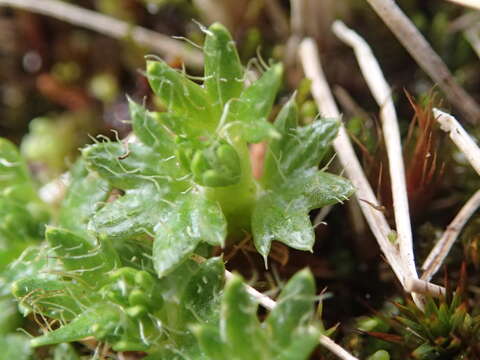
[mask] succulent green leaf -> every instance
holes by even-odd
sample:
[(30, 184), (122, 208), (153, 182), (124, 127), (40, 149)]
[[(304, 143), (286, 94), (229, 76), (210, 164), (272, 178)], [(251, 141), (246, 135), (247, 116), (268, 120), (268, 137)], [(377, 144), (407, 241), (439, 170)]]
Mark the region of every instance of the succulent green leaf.
[(303, 202), (306, 208), (310, 210), (345, 201), (353, 194), (354, 188), (350, 181), (340, 176), (321, 171), (311, 169), (306, 171), (300, 171), (286, 183), (278, 188), (277, 193), (281, 193), (284, 198), (298, 203)]
[(232, 102), (229, 117), (232, 121), (238, 122), (241, 127), (244, 140), (248, 142), (258, 142), (264, 139), (279, 137), (279, 134), (273, 125), (268, 122), (269, 115), (278, 90), (280, 86), (283, 70), (281, 64), (276, 64), (269, 69), (256, 81), (252, 85), (245, 89), (237, 100)]
[(26, 248), (16, 260), (9, 264), (9, 265), (2, 273), (0, 277), (0, 296), (4, 296), (10, 294), (10, 287), (12, 283), (23, 278), (33, 276), (37, 274), (48, 265), (48, 250), (46, 246), (42, 245), (43, 246), (30, 246)]
[(243, 84), (244, 70), (237, 52), (235, 44), (228, 30), (222, 25), (218, 23), (214, 23), (206, 31), (206, 36), (204, 45), (205, 63), (205, 79), (204, 86), (211, 99), (212, 102), (217, 103), (221, 110), (229, 100), (234, 98), (238, 98), (243, 89)]
[(246, 291), (245, 286), (240, 276), (236, 275), (227, 282), (222, 302), (221, 311), (220, 329), (224, 329), (225, 333), (221, 335), (225, 340), (228, 345), (231, 358), (240, 360), (251, 359), (259, 360), (264, 358), (263, 354), (266, 352), (266, 340), (261, 330), (259, 322), (256, 315), (257, 309), (257, 305)]
[(12, 294), (20, 301), (21, 305), (37, 313), (41, 313), (46, 316), (63, 321), (74, 319), (78, 314), (82, 312), (82, 307), (89, 304), (88, 294), (83, 286), (77, 283), (58, 279), (54, 279), (47, 277), (33, 276), (24, 278), (13, 283), (11, 290)]
[(272, 358), (275, 360), (307, 360), (318, 344), (321, 333), (316, 327), (312, 326), (308, 326), (303, 328), (298, 329), (295, 333), (292, 334), (292, 340), (289, 345), (279, 351), (276, 357)]
[(164, 276), (176, 266), (182, 262), (192, 254), (196, 247), (203, 241), (215, 246), (223, 246), (226, 235), (226, 221), (221, 209), (218, 204), (209, 200), (198, 194), (189, 194), (178, 198), (175, 202), (173, 207), (166, 216), (155, 228), (155, 238), (153, 246), (153, 255), (155, 268), (159, 277)]
[(225, 342), (222, 342), (218, 326), (209, 325), (195, 326), (193, 330), (197, 338), (201, 348), (206, 355), (207, 355), (209, 359), (222, 360), (227, 360), (231, 359), (228, 352)]
[[(307, 328), (314, 313), (315, 289), (315, 281), (311, 272), (307, 268), (297, 273), (291, 278), (283, 289), (277, 301), (277, 305), (270, 313), (266, 322), (271, 338), (271, 346), (276, 354), (280, 354), (293, 342), (299, 337), (294, 333), (298, 328), (303, 327)], [(316, 339), (318, 343), (318, 335)]]
[(298, 111), (294, 100), (292, 97), (282, 109), (275, 121), (276, 130), (281, 134), (281, 138), (271, 140), (266, 157), (263, 183), (268, 187), (276, 186), (286, 181), (297, 171), (307, 169), (318, 166), (318, 165), (328, 150), (337, 133), (340, 123), (338, 120), (329, 118), (322, 118), (302, 127), (298, 127)]
[(299, 171), (294, 178), (292, 177), (289, 182), (272, 191), (265, 194), (258, 200), (252, 216), (252, 230), (254, 237), (254, 242), (257, 249), (265, 258), (269, 253), (272, 241), (276, 240), (296, 249), (308, 251), (312, 249), (315, 239), (314, 232), (308, 214), (310, 210), (346, 200), (353, 192), (353, 187), (349, 181), (341, 177), (312, 169), (305, 171)]
[(193, 179), (197, 184), (210, 187), (220, 187), (232, 185), (238, 183), (241, 177), (241, 166), (240, 159), (236, 150), (232, 145), (224, 141), (216, 141), (208, 147), (196, 151), (192, 157), (191, 168)]
[(154, 92), (160, 99), (169, 112), (173, 112), (177, 115), (188, 119), (189, 133), (206, 134), (214, 128), (219, 119), (219, 114), (215, 112), (210, 99), (205, 89), (187, 78), (186, 75), (170, 67), (164, 61), (147, 61), (147, 77)]
[(42, 336), (33, 339), (30, 344), (34, 347), (56, 344), (60, 343), (77, 341), (85, 338), (91, 336), (102, 339), (109, 330), (111, 331), (117, 327), (121, 321), (121, 309), (111, 304), (107, 304), (89, 308), (69, 323), (53, 331), (47, 333)]
[(308, 209), (302, 199), (296, 200), (288, 200), (283, 197), (282, 194), (270, 193), (259, 199), (252, 215), (252, 230), (254, 237), (254, 242), (256, 247), (259, 252), (265, 259), (270, 251), (272, 241), (276, 240), (282, 242), (291, 247), (300, 250), (311, 251), (315, 240), (314, 232), (312, 226), (308, 213)]
[(126, 194), (111, 202), (106, 205), (92, 217), (88, 226), (90, 230), (96, 233), (99, 238), (109, 238), (117, 240), (127, 240), (136, 237), (148, 235), (153, 235), (153, 228), (159, 222), (167, 208), (171, 206), (170, 204), (154, 186), (145, 186), (139, 189), (126, 191)]
[(67, 193), (62, 203), (59, 213), (59, 223), (61, 227), (72, 231), (80, 235), (87, 236), (87, 225), (90, 219), (98, 209), (100, 204), (104, 203), (107, 199), (111, 189), (107, 181), (101, 178), (94, 173), (89, 173), (85, 166), (83, 161), (79, 160), (73, 167), (70, 172), (71, 180)]
[(89, 283), (96, 285), (104, 281), (103, 274), (117, 267), (120, 262), (116, 253), (106, 239), (100, 242), (92, 244), (88, 240), (65, 229), (51, 227), (46, 230), (46, 237), (51, 246), (67, 271), (74, 271), (76, 275)]
[(189, 323), (194, 323), (200, 321), (206, 323), (216, 323), (218, 316), (217, 308), (220, 303), (220, 293), (223, 288), (225, 268), (221, 258), (217, 257), (209, 259), (201, 265), (197, 273), (192, 276), (185, 289), (180, 302), (183, 306), (182, 317), (182, 322)]
[(152, 184), (156, 186), (159, 191), (168, 191), (168, 185), (184, 174), (179, 172), (174, 156), (164, 156), (155, 152), (150, 148), (144, 145), (136, 143), (125, 144), (110, 142), (106, 142), (88, 146), (82, 150), (82, 154), (89, 168), (98, 172), (101, 177), (105, 179), (113, 186), (123, 190), (138, 188), (148, 184)]
[(157, 154), (157, 156), (169, 156), (173, 154), (175, 145), (173, 137), (173, 134), (166, 124), (161, 122), (160, 113), (147, 111), (144, 106), (141, 105), (128, 98), (130, 113), (132, 121), (133, 130), (135, 134), (140, 140), (144, 144), (152, 148)]
[(23, 203), (17, 200), (0, 196), (0, 271), (4, 269), (7, 265), (18, 257), (26, 247), (41, 237), (41, 233), (43, 224), (38, 223)]

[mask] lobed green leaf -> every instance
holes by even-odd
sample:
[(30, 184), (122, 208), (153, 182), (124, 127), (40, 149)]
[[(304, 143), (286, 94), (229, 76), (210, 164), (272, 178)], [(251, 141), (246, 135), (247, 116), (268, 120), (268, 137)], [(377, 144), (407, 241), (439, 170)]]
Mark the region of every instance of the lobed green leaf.
[(244, 70), (237, 52), (235, 44), (228, 30), (222, 25), (218, 23), (214, 23), (206, 31), (206, 36), (204, 45), (205, 65), (205, 79), (204, 86), (212, 102), (218, 106), (220, 111), (222, 110), (229, 100), (239, 97), (243, 89)]
[(196, 247), (203, 241), (215, 246), (223, 246), (226, 235), (226, 231), (227, 227), (225, 218), (219, 205), (209, 200), (198, 194), (187, 194), (176, 199), (173, 208), (155, 228), (155, 238), (153, 246), (153, 255), (155, 268), (159, 277), (164, 276), (193, 253)]
[(220, 327), (225, 333), (221, 335), (228, 346), (230, 358), (239, 360), (252, 359), (256, 359), (260, 360), (264, 358), (264, 353), (268, 350), (265, 346), (266, 340), (261, 330), (259, 322), (257, 318), (257, 303), (255, 303), (247, 292), (240, 276), (235, 276), (227, 282), (222, 302), (221, 311)]
[(46, 231), (46, 238), (67, 271), (74, 271), (78, 277), (96, 286), (106, 280), (101, 275), (117, 267), (120, 262), (116, 253), (106, 238), (102, 241), (93, 244), (84, 238), (64, 229), (59, 228), (49, 227)]
[(187, 124), (190, 133), (201, 134), (208, 134), (209, 131), (213, 130), (220, 116), (211, 105), (211, 101), (205, 89), (187, 78), (185, 74), (171, 68), (164, 61), (147, 61), (147, 77), (154, 92), (160, 99), (169, 112), (173, 112), (177, 115), (189, 120)]
[(242, 92), (238, 100), (232, 102), (229, 118), (232, 121), (236, 122), (240, 125), (242, 134), (245, 141), (254, 143), (259, 142), (264, 139), (279, 137), (278, 132), (273, 125), (268, 122), (269, 115), (278, 90), (280, 86), (283, 70), (281, 64), (276, 64), (271, 67), (256, 81)]
[(59, 225), (64, 228), (74, 232), (81, 236), (88, 237), (87, 226), (90, 219), (98, 209), (107, 199), (111, 189), (107, 181), (101, 178), (94, 173), (89, 173), (85, 166), (84, 161), (80, 160), (72, 167), (70, 172), (71, 180), (67, 193), (61, 205), (59, 212)]
[(147, 111), (144, 106), (138, 104), (129, 98), (128, 99), (133, 131), (142, 143), (152, 148), (157, 154), (157, 156), (167, 157), (173, 154), (175, 150), (175, 144), (172, 131), (167, 126), (167, 124), (162, 123), (160, 113)]
[(311, 124), (301, 127), (298, 126), (298, 110), (293, 98), (286, 103), (275, 120), (275, 126), (277, 130), (281, 135), (281, 138), (271, 140), (266, 157), (265, 162), (264, 175), (262, 181), (267, 187), (273, 187), (289, 180), (297, 171), (309, 169), (318, 165), (329, 149), (331, 143), (337, 134), (340, 123), (338, 120), (329, 118), (321, 118), (312, 122)]

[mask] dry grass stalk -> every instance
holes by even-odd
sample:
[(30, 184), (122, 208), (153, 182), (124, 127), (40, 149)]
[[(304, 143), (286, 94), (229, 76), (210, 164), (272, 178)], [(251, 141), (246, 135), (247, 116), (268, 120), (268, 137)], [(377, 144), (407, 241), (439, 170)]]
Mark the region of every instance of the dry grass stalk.
[(478, 190), (466, 203), (448, 226), (443, 234), (429, 254), (422, 267), (424, 271), (421, 277), (421, 280), (430, 281), (431, 279), (440, 268), (461, 231), (466, 223), (470, 218), (478, 209), (480, 206), (480, 190)]
[[(405, 274), (406, 268), (402, 262), (398, 248), (388, 240), (388, 236), (392, 232), (382, 212), (376, 209), (379, 205), (373, 191), (370, 186), (356, 155), (343, 125), (342, 124), (338, 135), (334, 142), (334, 146), (338, 157), (344, 168), (347, 175), (356, 188), (356, 197), (364, 215), (387, 260), (397, 277), (399, 281), (403, 284), (405, 280)], [(318, 52), (315, 42), (311, 39), (304, 39), (300, 46), (299, 55), (307, 77), (312, 80), (312, 93), (323, 117), (340, 117), (339, 111), (331, 93), (327, 82), (321, 68)]]
[(480, 149), (476, 143), (453, 116), (434, 107), (433, 111), (435, 118), (440, 125), (442, 130), (448, 133), (451, 139), (464, 154), (477, 173), (480, 175)]
[(162, 57), (179, 57), (188, 65), (195, 68), (203, 68), (203, 56), (199, 50), (191, 48), (185, 43), (142, 27), (132, 25), (123, 21), (86, 9), (56, 0), (0, 0), (0, 6), (7, 6), (29, 11), (48, 16), (79, 26), (119, 39), (130, 37), (137, 43), (159, 53)]
[(453, 3), (454, 3), (468, 7), (475, 9), (480, 10), (480, 1), (478, 0), (447, 0), (449, 1)]
[(466, 119), (475, 124), (480, 120), (480, 107), (476, 102), (455, 80), (447, 67), (440, 57), (436, 53), (411, 21), (402, 11), (393, 0), (367, 0), (368, 2), (420, 66), (443, 91), (451, 103), (460, 111), (464, 114)]
[[(369, 226), (389, 264), (400, 282), (406, 291), (410, 291), (405, 287), (407, 279), (411, 279), (408, 268), (400, 253), (399, 248), (395, 241), (388, 240), (392, 232), (382, 212), (378, 210), (379, 204), (367, 179), (356, 155), (343, 125), (339, 128), (339, 133), (333, 144), (338, 157), (343, 166), (348, 177), (352, 182), (356, 189), (356, 198)], [(312, 93), (322, 115), (329, 117), (339, 117), (340, 115), (323, 72), (318, 54), (318, 50), (315, 43), (312, 39), (306, 38), (300, 45), (299, 54), (306, 76), (312, 80)]]
[(401, 255), (409, 273), (409, 277), (413, 279), (418, 278), (415, 265), (411, 227), (404, 164), (402, 153), (402, 148), (397, 116), (391, 95), (391, 90), (385, 79), (381, 69), (369, 45), (357, 33), (350, 29), (341, 21), (335, 21), (332, 28), (337, 37), (354, 49), (356, 57), (363, 75), (378, 105), (381, 107), (380, 114), (388, 159), (393, 201), (393, 207), (398, 236), (397, 238)]
[(475, 26), (470, 27), (464, 31), (464, 35), (467, 40), (470, 44), (477, 55), (479, 58), (480, 56), (480, 27), (477, 23)]
[(412, 278), (407, 280), (406, 285), (407, 290), (414, 293), (421, 294), (429, 294), (436, 297), (444, 296), (446, 294), (446, 290), (444, 287), (433, 284), (428, 282), (424, 280), (414, 279)]

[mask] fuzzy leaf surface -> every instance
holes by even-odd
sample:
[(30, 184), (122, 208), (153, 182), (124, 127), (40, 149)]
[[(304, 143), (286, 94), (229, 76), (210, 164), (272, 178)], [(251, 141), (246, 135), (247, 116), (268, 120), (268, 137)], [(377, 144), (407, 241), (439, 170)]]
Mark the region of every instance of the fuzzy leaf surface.
[(218, 23), (214, 23), (207, 29), (204, 47), (205, 61), (205, 80), (204, 85), (206, 90), (212, 101), (217, 103), (221, 110), (230, 99), (239, 97), (243, 89), (243, 84), (244, 70), (239, 58), (234, 41), (226, 28), (222, 25)]
[(264, 171), (264, 175), (262, 180), (266, 187), (272, 187), (277, 186), (281, 183), (287, 181), (296, 172), (300, 170), (306, 170), (318, 165), (329, 149), (332, 142), (337, 134), (340, 123), (338, 120), (330, 118), (320, 118), (305, 126), (298, 126), (298, 110), (293, 97), (284, 106), (277, 117), (274, 124), (281, 137), (270, 141), (268, 151), (266, 155)]
[(205, 89), (189, 79), (182, 73), (170, 67), (163, 61), (147, 61), (147, 77), (154, 92), (160, 99), (169, 112), (173, 112), (177, 115), (188, 119), (189, 130), (193, 133), (202, 134), (207, 134), (209, 130), (213, 129), (219, 119), (219, 114), (215, 112), (211, 105), (210, 99)]
[(87, 231), (87, 225), (90, 219), (96, 212), (100, 204), (105, 202), (111, 189), (107, 181), (101, 178), (97, 175), (93, 173), (89, 173), (81, 159), (73, 167), (70, 172), (71, 180), (67, 193), (62, 203), (59, 214), (59, 223), (61, 227), (72, 231), (83, 236), (88, 236)]
[(151, 112), (145, 109), (145, 107), (138, 104), (129, 98), (128, 97), (129, 104), (129, 108), (132, 121), (133, 130), (135, 134), (140, 140), (144, 144), (152, 148), (160, 156), (169, 156), (174, 153), (175, 145), (172, 132), (167, 126), (167, 124), (163, 123), (159, 114), (161, 113)]
[(155, 268), (159, 277), (164, 276), (189, 256), (203, 240), (211, 245), (222, 246), (225, 240), (227, 227), (225, 218), (218, 204), (209, 200), (198, 194), (189, 194), (184, 196), (177, 198), (173, 207), (165, 217), (155, 228), (155, 238), (153, 246), (153, 255)]
[(152, 184), (156, 186), (159, 191), (168, 191), (170, 185), (174, 180), (182, 175), (177, 165), (173, 156), (167, 157), (163, 157), (154, 151), (150, 147), (137, 143), (133, 143), (126, 145), (121, 143), (105, 142), (91, 145), (82, 150), (82, 154), (89, 168), (98, 172), (101, 177), (105, 179), (114, 187), (125, 190), (137, 188), (141, 187), (146, 184)]
[(183, 306), (182, 317), (182, 322), (189, 323), (193, 323), (200, 321), (207, 323), (216, 323), (219, 315), (217, 310), (220, 303), (220, 294), (223, 289), (225, 267), (222, 259), (217, 257), (209, 259), (203, 263), (197, 273), (193, 275), (184, 291), (180, 302)]
[(313, 228), (308, 214), (310, 210), (339, 202), (348, 198), (353, 192), (353, 187), (349, 181), (341, 177), (313, 169), (306, 171), (299, 171), (291, 181), (282, 185), (274, 191), (268, 192), (258, 200), (252, 216), (252, 231), (254, 235), (254, 242), (257, 249), (265, 258), (269, 253), (272, 241), (277, 240), (295, 249), (311, 251), (315, 240)]
[(93, 230), (99, 237), (107, 237), (116, 240), (125, 240), (148, 234), (153, 234), (153, 228), (161, 219), (164, 213), (170, 206), (170, 205), (157, 190), (154, 186), (144, 186), (142, 188), (128, 191), (122, 196), (106, 205), (94, 215), (89, 224), (89, 229)]
[[(315, 299), (315, 281), (312, 273), (308, 270), (302, 270), (294, 275), (288, 282), (281, 292), (276, 305), (269, 315), (266, 323), (271, 335), (271, 344), (273, 351), (276, 355), (280, 354), (289, 347), (291, 343), (299, 339), (295, 333), (296, 329), (302, 327), (308, 327), (314, 312), (313, 306)], [(318, 342), (318, 335), (315, 344)], [(308, 352), (312, 351), (311, 347)]]
[(245, 141), (255, 143), (267, 138), (274, 138), (280, 136), (273, 125), (268, 122), (269, 115), (278, 90), (280, 86), (283, 70), (282, 65), (278, 64), (268, 69), (260, 78), (242, 92), (238, 100), (232, 103), (230, 117), (232, 121), (238, 122)]
[(75, 271), (78, 277), (86, 281), (95, 285), (102, 282), (102, 275), (107, 272), (115, 268), (120, 262), (116, 253), (106, 240), (92, 245), (88, 240), (65, 229), (49, 227), (46, 232), (46, 237), (51, 246), (67, 271)]

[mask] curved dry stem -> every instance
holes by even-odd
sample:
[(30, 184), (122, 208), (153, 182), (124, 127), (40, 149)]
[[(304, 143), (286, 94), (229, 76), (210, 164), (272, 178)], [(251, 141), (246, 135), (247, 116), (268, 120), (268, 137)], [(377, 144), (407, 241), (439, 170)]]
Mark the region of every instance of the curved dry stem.
[(202, 68), (203, 64), (203, 55), (196, 49), (191, 49), (184, 43), (173, 39), (167, 36), (145, 28), (137, 26), (133, 26), (123, 21), (86, 9), (56, 0), (0, 0), (0, 6), (7, 6), (32, 12), (48, 16), (110, 36), (119, 39), (130, 37), (139, 44), (155, 51), (165, 57), (170, 56), (179, 57), (188, 65), (195, 68)]
[[(380, 114), (388, 159), (395, 220), (397, 229), (399, 249), (408, 273), (408, 277), (414, 279), (418, 278), (414, 257), (412, 235), (407, 191), (400, 133), (396, 111), (391, 94), (391, 90), (384, 76), (379, 64), (367, 42), (355, 32), (347, 27), (343, 22), (336, 20), (332, 27), (333, 31), (338, 38), (353, 48), (362, 73), (377, 103), (380, 107)], [(415, 302), (421, 307), (421, 299), (414, 298)]]
[(480, 190), (478, 190), (466, 203), (448, 226), (442, 236), (431, 251), (422, 266), (424, 272), (421, 277), (422, 280), (430, 281), (430, 280), (440, 268), (461, 231), (466, 223), (470, 218), (478, 209), (480, 206)]
[(475, 9), (480, 10), (480, 1), (476, 0), (447, 0), (449, 1), (463, 6), (468, 7)]
[(473, 139), (453, 116), (434, 107), (433, 112), (434, 116), (440, 125), (442, 130), (448, 133), (450, 138), (465, 155), (467, 159), (478, 174), (480, 175), (480, 149)]
[(367, 0), (368, 2), (401, 43), (420, 66), (443, 91), (445, 95), (454, 106), (466, 116), (464, 117), (474, 124), (480, 120), (480, 107), (476, 101), (456, 82), (446, 65), (407, 16), (402, 11), (393, 0)]

